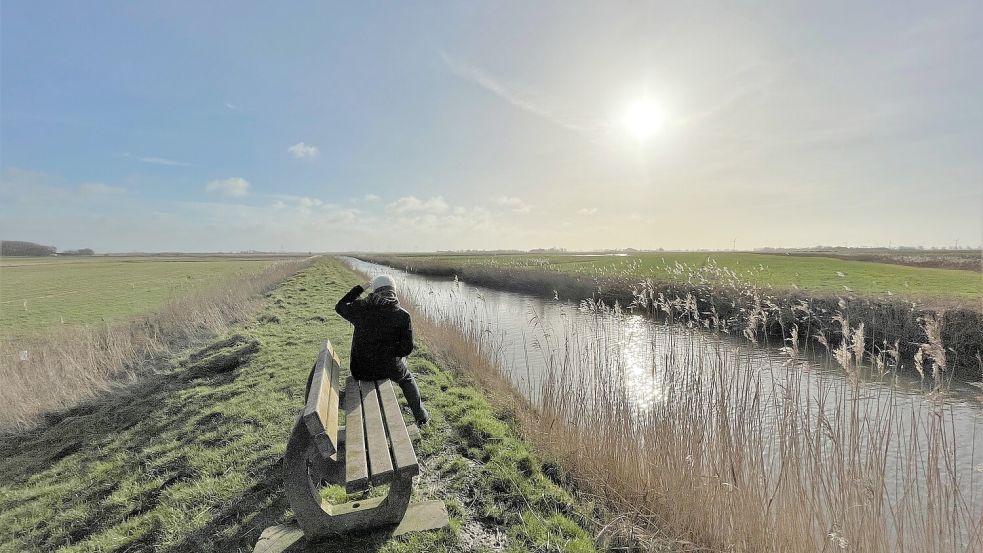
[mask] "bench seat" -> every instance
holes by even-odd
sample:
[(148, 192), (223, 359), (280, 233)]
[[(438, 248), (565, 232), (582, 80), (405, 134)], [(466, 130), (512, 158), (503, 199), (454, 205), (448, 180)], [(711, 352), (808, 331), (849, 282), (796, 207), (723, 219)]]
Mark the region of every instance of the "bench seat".
[(346, 424), (345, 429), (345, 441), (346, 489), (351, 492), (389, 483), (396, 477), (412, 477), (419, 473), (418, 461), (391, 382), (387, 380), (375, 381), (360, 381), (350, 378), (346, 386), (345, 399)]
[[(388, 526), (398, 525), (397, 532), (440, 528), (449, 522), (443, 502), (433, 500), (410, 504), (413, 476), (419, 474), (420, 466), (391, 381), (359, 381), (349, 377), (343, 395), (339, 384), (341, 365), (329, 342), (325, 341), (310, 374), (304, 410), (291, 431), (283, 466), (285, 491), (300, 528), (310, 542), (333, 535)], [(389, 495), (334, 505), (322, 500), (318, 488), (324, 482), (343, 485), (349, 493), (384, 484), (389, 484)], [(257, 551), (268, 551), (282, 541), (275, 530), (257, 545)], [(341, 402), (346, 416), (344, 427), (339, 424)], [(415, 514), (404, 520), (408, 509)]]

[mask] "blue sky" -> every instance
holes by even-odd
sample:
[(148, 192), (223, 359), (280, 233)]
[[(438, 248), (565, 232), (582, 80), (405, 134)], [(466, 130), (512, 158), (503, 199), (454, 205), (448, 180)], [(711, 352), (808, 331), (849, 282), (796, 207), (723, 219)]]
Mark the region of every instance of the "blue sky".
[[(109, 251), (320, 250), (568, 247), (713, 248), (814, 245), (980, 244), (983, 226), (983, 5), (978, 2), (766, 2), (607, 3), (552, 2), (436, 3), (46, 2), (2, 3), (0, 141), (0, 237)], [(639, 98), (656, 105), (664, 117), (656, 132), (643, 142), (630, 135), (620, 119)]]

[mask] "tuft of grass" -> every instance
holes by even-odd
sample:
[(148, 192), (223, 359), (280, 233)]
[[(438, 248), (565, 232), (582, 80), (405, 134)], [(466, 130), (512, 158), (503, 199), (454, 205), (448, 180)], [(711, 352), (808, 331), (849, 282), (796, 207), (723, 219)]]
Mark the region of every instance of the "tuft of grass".
[(508, 550), (517, 552), (530, 550), (551, 551), (570, 553), (585, 553), (594, 552), (595, 548), (591, 537), (585, 533), (582, 528), (569, 519), (561, 515), (553, 515), (547, 518), (526, 515), (521, 518), (521, 523), (513, 527), (510, 532), (510, 536), (514, 540), (514, 544)]
[(259, 351), (261, 346), (259, 341), (239, 334), (235, 334), (229, 338), (222, 340), (194, 353), (181, 363), (187, 377), (192, 378), (199, 378), (213, 374), (229, 372), (244, 364), (250, 357)]

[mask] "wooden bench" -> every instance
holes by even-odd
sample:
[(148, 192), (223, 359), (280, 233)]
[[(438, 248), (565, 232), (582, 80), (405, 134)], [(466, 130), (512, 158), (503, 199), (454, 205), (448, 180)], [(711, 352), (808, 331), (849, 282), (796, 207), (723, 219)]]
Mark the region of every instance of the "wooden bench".
[[(358, 381), (349, 377), (343, 396), (339, 384), (341, 366), (329, 342), (325, 341), (311, 374), (304, 411), (292, 429), (284, 459), (284, 479), (286, 494), (300, 529), (309, 541), (315, 541), (328, 536), (392, 526), (393, 533), (438, 528), (447, 524), (447, 511), (442, 501), (429, 501), (410, 504), (413, 476), (419, 474), (420, 468), (408, 429), (390, 381)], [(321, 500), (318, 489), (324, 482), (344, 485), (347, 491), (354, 492), (385, 484), (389, 485), (388, 495), (333, 506)], [(256, 551), (277, 551), (272, 542), (283, 542), (284, 527), (271, 527), (264, 532)], [(343, 400), (346, 417), (345, 426), (339, 426), (339, 408)], [(266, 538), (266, 548), (260, 548)]]

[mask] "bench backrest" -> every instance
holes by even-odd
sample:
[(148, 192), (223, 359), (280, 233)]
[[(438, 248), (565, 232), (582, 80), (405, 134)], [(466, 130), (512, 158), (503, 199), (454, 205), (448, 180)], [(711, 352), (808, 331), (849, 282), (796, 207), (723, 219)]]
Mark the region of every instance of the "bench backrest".
[(339, 390), (340, 363), (329, 341), (325, 340), (314, 368), (310, 389), (302, 418), (319, 452), (326, 458), (333, 458), (338, 450)]

